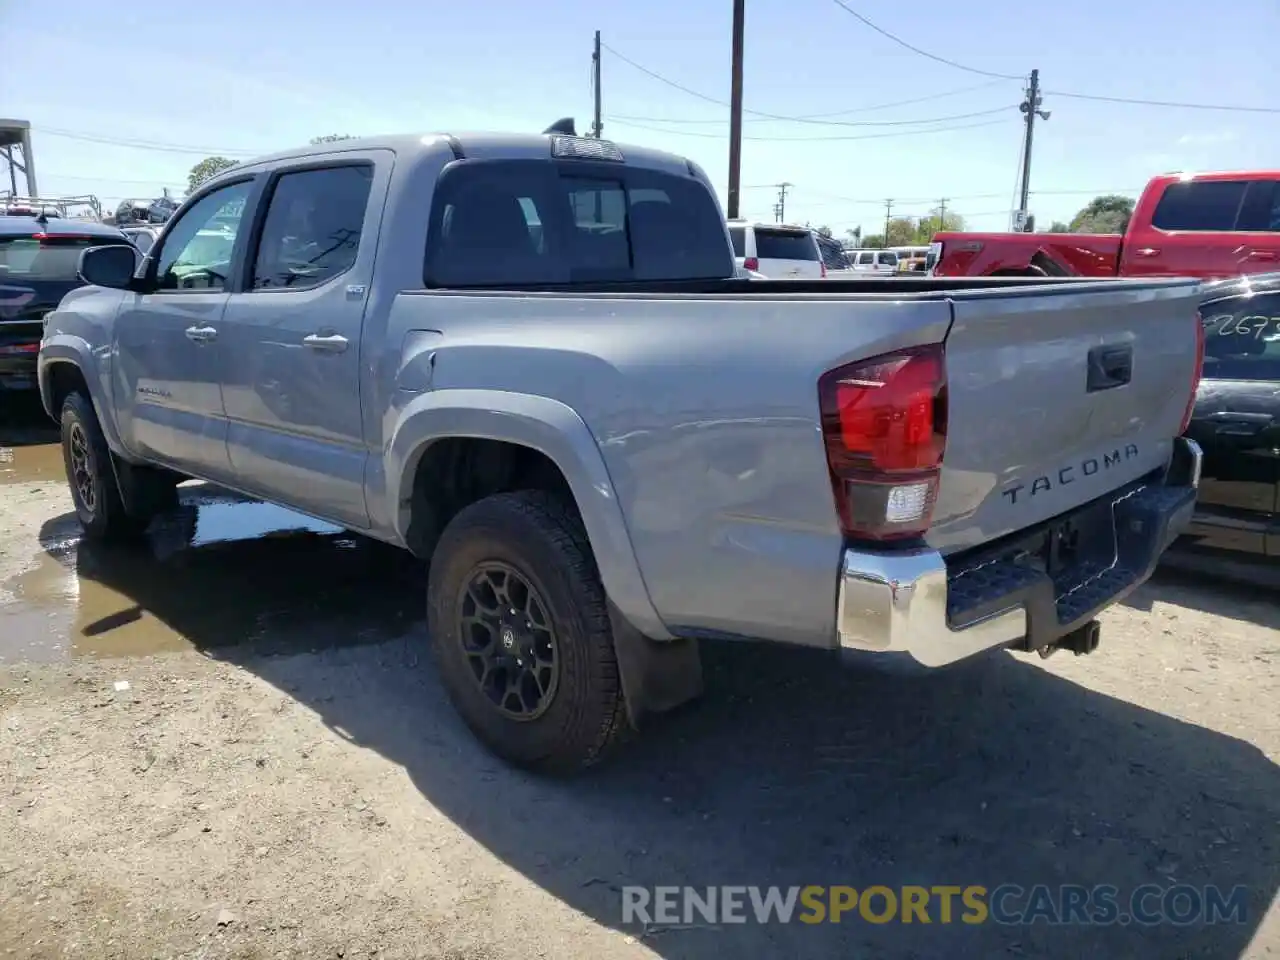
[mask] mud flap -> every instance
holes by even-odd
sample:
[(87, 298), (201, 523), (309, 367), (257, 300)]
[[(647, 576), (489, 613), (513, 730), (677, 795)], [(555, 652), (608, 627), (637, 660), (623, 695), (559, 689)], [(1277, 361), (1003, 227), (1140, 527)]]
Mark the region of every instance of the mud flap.
[(131, 464), (112, 453), (111, 464), (115, 473), (122, 503), (127, 514), (136, 519), (145, 521), (164, 511), (172, 508), (177, 503), (176, 480), (155, 468)]
[(639, 728), (646, 717), (668, 711), (701, 695), (703, 688), (703, 676), (698, 641), (688, 639), (656, 641), (643, 635), (610, 602), (609, 611), (620, 678), (629, 720), (633, 728)]

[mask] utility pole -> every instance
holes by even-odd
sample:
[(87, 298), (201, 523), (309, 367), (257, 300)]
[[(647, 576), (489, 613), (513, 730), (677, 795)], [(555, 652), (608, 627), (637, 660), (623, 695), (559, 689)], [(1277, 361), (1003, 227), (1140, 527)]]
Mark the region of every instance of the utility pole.
[(1037, 116), (1046, 121), (1050, 118), (1050, 112), (1041, 109), (1042, 101), (1040, 94), (1038, 69), (1032, 69), (1026, 97), (1019, 107), (1025, 118), (1025, 132), (1022, 175), (1020, 190), (1017, 226), (1019, 230), (1025, 230), (1028, 212), (1029, 189), (1034, 127), (1034, 121)]
[(883, 238), (883, 247), (886, 248), (889, 246), (889, 229), (891, 217), (891, 212), (894, 200), (888, 198), (885, 202), (886, 209), (885, 212), (885, 224)]
[(728, 193), (727, 215), (730, 219), (739, 217), (743, 94), (743, 63), (745, 0), (733, 0), (730, 126)]
[(948, 199), (944, 197), (939, 200), (939, 230), (946, 230), (945, 222), (946, 210)]
[(787, 182), (777, 184), (779, 192), (777, 202), (774, 206), (775, 220), (780, 223), (785, 221), (785, 205), (787, 190), (793, 185)]
[(594, 118), (592, 128), (592, 136), (598, 139), (602, 137), (602, 103), (601, 80), (601, 34), (598, 29), (594, 35), (593, 68)]

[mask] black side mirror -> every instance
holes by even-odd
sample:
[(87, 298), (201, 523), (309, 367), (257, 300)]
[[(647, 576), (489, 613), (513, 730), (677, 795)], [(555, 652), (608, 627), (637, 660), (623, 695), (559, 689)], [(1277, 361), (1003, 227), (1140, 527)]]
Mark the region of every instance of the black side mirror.
[(139, 264), (139, 252), (131, 244), (115, 244), (111, 245), (90, 247), (81, 253), (78, 268), (79, 277), (87, 284), (116, 289), (128, 290), (134, 288), (134, 276)]

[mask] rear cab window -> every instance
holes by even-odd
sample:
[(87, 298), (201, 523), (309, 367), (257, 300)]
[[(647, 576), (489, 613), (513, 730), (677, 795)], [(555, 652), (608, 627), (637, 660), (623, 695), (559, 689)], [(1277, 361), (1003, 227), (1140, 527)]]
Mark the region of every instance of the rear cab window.
[(1248, 296), (1231, 297), (1202, 304), (1201, 311), (1205, 328), (1205, 356), (1202, 376), (1208, 380), (1249, 380), (1280, 381), (1280, 292), (1266, 292)]
[(30, 234), (0, 234), (0, 283), (7, 279), (31, 282), (69, 282), (78, 280), (79, 257), (83, 250), (93, 246), (128, 244), (123, 236), (102, 236), (78, 235), (70, 232), (45, 234), (34, 228)]
[(704, 184), (692, 178), (623, 164), (573, 160), (462, 160), (448, 166), (436, 184), (424, 266), (424, 281), (428, 287), (495, 287), (603, 282), (726, 279), (736, 272), (718, 203)]
[(756, 255), (760, 259), (817, 261), (821, 259), (817, 245), (811, 233), (806, 231), (784, 230), (756, 227), (755, 231)]

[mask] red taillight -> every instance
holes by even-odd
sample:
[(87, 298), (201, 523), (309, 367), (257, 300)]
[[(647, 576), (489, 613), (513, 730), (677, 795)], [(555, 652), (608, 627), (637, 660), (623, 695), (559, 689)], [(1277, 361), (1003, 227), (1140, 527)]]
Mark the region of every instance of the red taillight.
[(1191, 391), (1178, 434), (1184, 433), (1189, 426), (1193, 416), (1199, 385), (1202, 375), (1205, 352), (1205, 335), (1203, 319), (1198, 309), (1195, 315), (1196, 353), (1191, 382)]
[(759, 267), (759, 262), (757, 258), (753, 257), (747, 257), (744, 261), (744, 268), (751, 271), (758, 271)]
[(827, 275), (827, 269), (824, 262), (820, 262), (820, 276), (824, 279)]
[(879, 540), (918, 536), (928, 529), (935, 500), (945, 443), (947, 410), (944, 353), (941, 343), (896, 352), (847, 365), (824, 374), (819, 383), (822, 424), (829, 468), (841, 527), (847, 536)]

